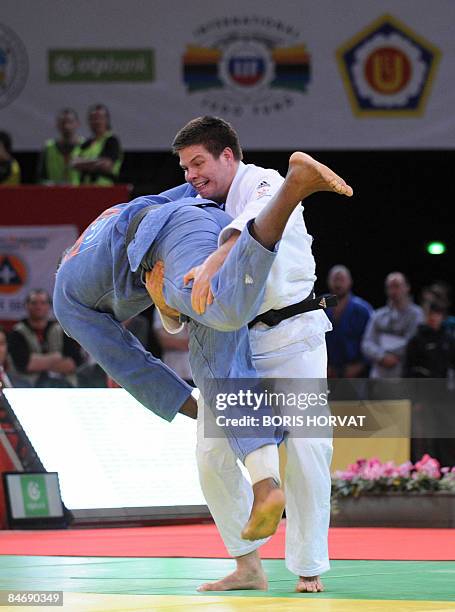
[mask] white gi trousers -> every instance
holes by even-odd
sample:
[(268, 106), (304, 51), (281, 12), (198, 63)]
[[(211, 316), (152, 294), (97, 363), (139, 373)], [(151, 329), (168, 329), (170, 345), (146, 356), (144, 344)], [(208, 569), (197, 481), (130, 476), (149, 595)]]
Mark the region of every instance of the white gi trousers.
[[(288, 437), (286, 441), (287, 459), (285, 478), (286, 508), (286, 567), (298, 576), (312, 576), (321, 574), (329, 569), (328, 548), (328, 532), (330, 512), (332, 440), (328, 438), (308, 438)], [(200, 483), (209, 508), (229, 554), (234, 557), (242, 556), (260, 547), (266, 540), (250, 542), (242, 539), (240, 535), (250, 515), (253, 499), (252, 487), (239, 468), (236, 457), (225, 438), (204, 438), (204, 419), (214, 417), (208, 408), (204, 417), (203, 401), (199, 401), (197, 455)], [(294, 341), (300, 336), (303, 314), (269, 330), (249, 331), (254, 364), (260, 376), (264, 378), (326, 378), (327, 366), (327, 353), (323, 335), (306, 338), (305, 342)], [(273, 350), (280, 327), (286, 324), (279, 350)], [(273, 342), (267, 342), (267, 335), (274, 335)]]

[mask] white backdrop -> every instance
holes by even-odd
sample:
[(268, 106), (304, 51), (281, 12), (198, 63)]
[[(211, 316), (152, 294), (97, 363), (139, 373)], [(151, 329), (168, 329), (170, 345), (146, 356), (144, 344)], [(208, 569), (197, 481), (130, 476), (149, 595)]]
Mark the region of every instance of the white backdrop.
[(24, 305), (26, 296), (30, 290), (38, 288), (45, 289), (52, 296), (55, 280), (55, 275), (62, 253), (76, 241), (78, 231), (75, 225), (58, 225), (56, 226), (18, 226), (0, 227), (0, 320), (17, 320), (25, 317), (26, 313)]
[(85, 115), (88, 104), (104, 101), (111, 109), (114, 129), (127, 149), (168, 149), (175, 132), (190, 118), (206, 113), (223, 115), (237, 127), (245, 149), (339, 148), (452, 148), (455, 144), (455, 36), (455, 3), (451, 0), (368, 0), (326, 0), (277, 3), (273, 0), (185, 3), (178, 0), (106, 0), (69, 2), (62, 0), (3, 0), (0, 24), (0, 126), (13, 134), (15, 149), (37, 150), (54, 131), (54, 113), (61, 107), (72, 106), (80, 113), (86, 134)]
[(196, 436), (196, 422), (180, 415), (170, 424), (146, 409), (123, 389), (19, 389), (4, 389), (7, 398), (46, 470), (58, 472), (63, 501), (70, 510), (82, 509), (169, 506), (198, 506), (206, 504), (199, 485), (195, 454)]

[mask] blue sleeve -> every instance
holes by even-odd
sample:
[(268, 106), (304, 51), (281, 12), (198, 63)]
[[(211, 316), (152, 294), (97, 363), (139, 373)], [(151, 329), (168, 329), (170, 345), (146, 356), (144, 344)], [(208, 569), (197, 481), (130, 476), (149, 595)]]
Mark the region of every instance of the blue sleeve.
[(175, 201), (183, 198), (190, 197), (197, 197), (197, 192), (188, 182), (183, 184), (160, 193), (159, 195), (169, 198), (170, 201)]
[(239, 329), (245, 325), (257, 315), (263, 300), (265, 285), (272, 265), (276, 257), (276, 253), (265, 248), (252, 237), (247, 227), (245, 228), (220, 269), (212, 280), (211, 285), (214, 301), (212, 305), (207, 306), (205, 313), (200, 315), (194, 312), (191, 305), (191, 284), (183, 288), (181, 279), (183, 275), (178, 278), (172, 279), (165, 278), (163, 292), (167, 304), (183, 314), (208, 327), (221, 331), (233, 331)]

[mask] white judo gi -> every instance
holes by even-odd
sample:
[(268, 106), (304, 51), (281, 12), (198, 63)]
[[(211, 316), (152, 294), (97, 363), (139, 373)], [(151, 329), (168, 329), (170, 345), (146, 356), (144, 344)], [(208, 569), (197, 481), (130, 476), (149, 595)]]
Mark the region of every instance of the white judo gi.
[[(316, 439), (291, 437), (287, 439), (287, 461), (285, 479), (287, 525), (286, 530), (286, 567), (300, 577), (318, 575), (329, 569), (327, 540), (330, 515), (330, 465), (332, 454), (332, 440), (327, 438)], [(253, 499), (251, 485), (245, 480), (226, 438), (204, 438), (204, 406), (199, 401), (197, 457), (201, 486), (210, 510), (229, 553), (234, 557), (245, 555), (261, 546), (265, 540), (251, 542), (244, 540), (239, 536), (249, 517)], [(323, 310), (318, 310), (298, 315), (270, 328), (260, 322), (249, 331), (254, 364), (260, 376), (267, 378), (326, 378), (327, 360), (325, 333), (331, 330), (331, 325)], [(312, 238), (307, 232), (302, 214), (303, 209), (300, 205), (290, 218), (280, 244), (279, 252), (268, 277), (265, 296), (260, 313), (299, 302), (310, 294), (315, 280), (315, 263), (311, 248)], [(220, 233), (219, 244), (223, 243), (234, 229), (242, 230), (248, 220), (253, 218), (279, 189), (284, 180), (277, 171), (241, 163), (228, 194), (225, 209), (235, 220)], [(205, 419), (213, 417), (208, 409)]]

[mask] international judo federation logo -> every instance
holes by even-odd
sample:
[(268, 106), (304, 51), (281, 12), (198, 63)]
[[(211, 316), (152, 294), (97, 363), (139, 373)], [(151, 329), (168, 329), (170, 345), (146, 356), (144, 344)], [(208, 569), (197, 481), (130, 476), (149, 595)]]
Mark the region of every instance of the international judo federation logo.
[(201, 103), (209, 112), (241, 116), (248, 108), (254, 115), (281, 111), (293, 105), (297, 94), (306, 93), (310, 79), (310, 57), (305, 46), (300, 40), (299, 32), (292, 27), (272, 18), (254, 16), (217, 19), (198, 28), (194, 34), (195, 42), (187, 46), (183, 59), (183, 76), (187, 91), (191, 94), (201, 94)]
[(9, 104), (20, 94), (24, 87), (28, 76), (28, 56), (24, 45), (20, 39), (11, 29), (0, 23), (0, 108), (4, 108)]
[(437, 48), (392, 16), (384, 15), (350, 40), (338, 50), (337, 55), (339, 64), (353, 111), (357, 116), (413, 116), (422, 114), (430, 91), (431, 85), (441, 54)]

